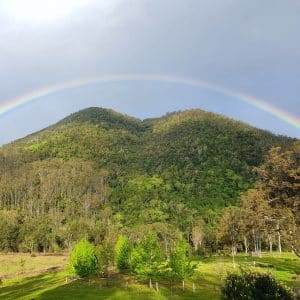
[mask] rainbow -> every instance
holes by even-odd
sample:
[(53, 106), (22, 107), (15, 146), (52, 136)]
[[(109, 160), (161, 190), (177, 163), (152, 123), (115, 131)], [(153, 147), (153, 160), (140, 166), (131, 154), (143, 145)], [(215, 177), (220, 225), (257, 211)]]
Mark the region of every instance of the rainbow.
[(298, 129), (300, 129), (300, 119), (293, 115), (268, 103), (264, 100), (247, 95), (206, 81), (182, 77), (156, 74), (149, 75), (141, 74), (126, 74), (122, 75), (115, 75), (96, 77), (79, 80), (76, 80), (44, 87), (34, 91), (6, 101), (0, 105), (0, 116), (40, 99), (46, 96), (62, 91), (70, 89), (79, 88), (84, 86), (102, 83), (129, 81), (155, 81), (179, 84), (208, 89), (234, 98), (249, 104), (272, 115)]

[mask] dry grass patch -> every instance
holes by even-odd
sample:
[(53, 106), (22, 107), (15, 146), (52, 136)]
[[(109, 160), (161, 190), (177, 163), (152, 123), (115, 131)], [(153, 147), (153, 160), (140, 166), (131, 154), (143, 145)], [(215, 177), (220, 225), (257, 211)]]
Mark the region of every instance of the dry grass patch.
[(61, 254), (59, 255), (45, 255), (39, 254), (31, 255), (27, 253), (9, 253), (5, 254), (1, 253), (0, 256), (0, 277), (3, 281), (11, 279), (18, 279), (26, 277), (38, 275), (47, 272), (55, 271), (64, 269), (67, 263), (68, 259), (68, 255)]

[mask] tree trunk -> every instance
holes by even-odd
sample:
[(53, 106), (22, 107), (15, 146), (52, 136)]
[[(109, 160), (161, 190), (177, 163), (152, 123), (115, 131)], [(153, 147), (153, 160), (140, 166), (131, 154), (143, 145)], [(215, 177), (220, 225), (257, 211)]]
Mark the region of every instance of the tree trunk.
[(271, 255), (273, 251), (273, 246), (272, 235), (270, 234), (268, 234), (269, 247), (269, 251)]
[(168, 243), (166, 235), (165, 234), (164, 239), (165, 251), (165, 255), (167, 258), (168, 260), (169, 258)]
[(300, 254), (294, 245), (292, 245), (292, 250), (295, 255), (300, 258)]
[(248, 254), (248, 243), (247, 238), (248, 237), (244, 236), (244, 241), (245, 253)]
[(282, 253), (281, 240), (281, 236), (279, 232), (278, 235), (278, 248), (280, 255)]
[(182, 289), (184, 292), (185, 288), (185, 281), (183, 279), (182, 284)]
[(256, 236), (254, 230), (252, 230), (253, 237), (254, 249), (254, 253), (257, 254), (257, 245)]
[(278, 250), (281, 255), (282, 250), (281, 247), (281, 235), (279, 231), (277, 232), (278, 236)]
[(278, 241), (278, 250), (281, 255), (282, 251), (281, 240), (280, 228), (278, 223), (276, 229), (277, 229)]
[(151, 277), (149, 280), (149, 288), (152, 289), (153, 288), (152, 283)]
[(236, 267), (235, 262), (235, 250), (236, 252), (235, 246), (232, 246), (232, 259), (233, 267), (235, 268)]

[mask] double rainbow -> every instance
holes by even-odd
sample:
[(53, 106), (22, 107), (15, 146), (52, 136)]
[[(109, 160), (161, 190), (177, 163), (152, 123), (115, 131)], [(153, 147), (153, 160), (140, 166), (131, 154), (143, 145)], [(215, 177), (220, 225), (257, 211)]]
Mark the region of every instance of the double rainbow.
[(247, 103), (274, 116), (283, 121), (300, 130), (300, 119), (293, 115), (268, 103), (261, 99), (257, 98), (229, 89), (222, 87), (206, 81), (182, 77), (155, 74), (151, 75), (139, 74), (128, 75), (116, 75), (96, 77), (66, 82), (59, 84), (48, 86), (6, 101), (0, 105), (0, 116), (13, 110), (26, 105), (37, 100), (41, 100), (45, 96), (69, 89), (78, 88), (89, 85), (103, 83), (129, 81), (152, 81), (165, 82), (190, 86), (204, 88), (210, 90), (235, 98), (240, 101)]

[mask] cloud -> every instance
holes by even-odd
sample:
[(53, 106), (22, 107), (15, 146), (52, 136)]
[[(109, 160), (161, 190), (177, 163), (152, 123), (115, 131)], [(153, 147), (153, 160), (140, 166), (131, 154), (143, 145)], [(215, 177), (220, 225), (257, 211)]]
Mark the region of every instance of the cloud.
[[(260, 0), (247, 1), (231, 0), (122, 0), (99, 1), (93, 0), (84, 5), (82, 0), (79, 6), (70, 11), (66, 15), (44, 21), (40, 19), (33, 21), (28, 18), (17, 18), (4, 9), (0, 9), (0, 87), (0, 102), (44, 86), (80, 78), (123, 73), (160, 73), (191, 77), (209, 81), (265, 99), (281, 108), (300, 116), (300, 107), (299, 103), (300, 87), (298, 80), (300, 76), (300, 42), (298, 29), (300, 28), (300, 6), (298, 1)], [(135, 89), (132, 85), (126, 91), (135, 99)], [(66, 113), (71, 109), (76, 110), (79, 106), (68, 102), (70, 109), (64, 109)], [(33, 118), (27, 125), (29, 131), (34, 122), (41, 123)], [(163, 99), (158, 99), (154, 105), (158, 105)], [(68, 95), (65, 96), (61, 101), (67, 101)]]

